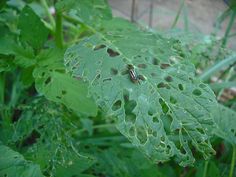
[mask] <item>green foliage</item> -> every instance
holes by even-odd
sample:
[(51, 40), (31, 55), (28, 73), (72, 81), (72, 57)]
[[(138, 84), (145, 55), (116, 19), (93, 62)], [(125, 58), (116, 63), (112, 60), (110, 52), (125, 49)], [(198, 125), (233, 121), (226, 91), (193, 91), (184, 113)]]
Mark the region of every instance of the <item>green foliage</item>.
[[(216, 106), (217, 106), (214, 95), (210, 89), (204, 84), (194, 78), (194, 67), (181, 58), (180, 61), (176, 61), (179, 56), (170, 46), (172, 41), (168, 41), (160, 36), (139, 30), (125, 21), (115, 19), (103, 25), (104, 30), (101, 36), (95, 35), (85, 39), (79, 44), (68, 49), (65, 55), (65, 62), (68, 69), (76, 77), (80, 77), (84, 80), (90, 82), (90, 91), (99, 106), (103, 109), (110, 115), (117, 117), (117, 127), (133, 144), (141, 148), (150, 157), (155, 161), (165, 161), (174, 156), (183, 165), (191, 164), (194, 160), (189, 145), (191, 144), (207, 158), (210, 154), (214, 152), (209, 142), (209, 138), (207, 132), (207, 126), (213, 126), (213, 113)], [(135, 84), (129, 79), (128, 68), (130, 64), (134, 66), (137, 74), (141, 75), (144, 79)], [(177, 136), (177, 140), (173, 141), (173, 136)], [(149, 44), (148, 49), (145, 44)]]
[(47, 39), (48, 35), (48, 29), (46, 28), (41, 20), (34, 12), (29, 6), (25, 6), (23, 10), (21, 12), (19, 19), (19, 24), (20, 34), (22, 42), (26, 42), (34, 48), (37, 49), (41, 48)]
[[(223, 47), (222, 42), (213, 36), (204, 36), (188, 32), (188, 21), (185, 13), (186, 31), (184, 32), (173, 29), (168, 32), (159, 32), (136, 25), (122, 19), (112, 17), (111, 10), (106, 0), (60, 0), (56, 1), (12, 0), (0, 2), (0, 150), (0, 176), (19, 176), (30, 177), (35, 176), (78, 177), (130, 177), (139, 176), (143, 177), (214, 176), (235, 176), (234, 172), (236, 148), (236, 128), (235, 97), (227, 101), (222, 101), (221, 96), (225, 88), (233, 87), (236, 79), (234, 73), (235, 53)], [(212, 76), (217, 77), (223, 83), (210, 83)], [(230, 24), (223, 41), (229, 38)], [(48, 9), (55, 6), (55, 14)], [(181, 11), (181, 7), (176, 19), (175, 24)], [(212, 87), (215, 93), (209, 88), (208, 83)], [(221, 101), (219, 105), (215, 96)], [(185, 11), (187, 6), (182, 6)], [(222, 17), (221, 22), (226, 18)], [(230, 7), (229, 11), (234, 10)]]
[(0, 158), (0, 174), (1, 176), (16, 177), (28, 176), (35, 177), (43, 177), (42, 172), (41, 174), (40, 168), (39, 166), (30, 162), (26, 161), (22, 155), (14, 151), (8, 147), (1, 144), (0, 145), (0, 153), (2, 154)]

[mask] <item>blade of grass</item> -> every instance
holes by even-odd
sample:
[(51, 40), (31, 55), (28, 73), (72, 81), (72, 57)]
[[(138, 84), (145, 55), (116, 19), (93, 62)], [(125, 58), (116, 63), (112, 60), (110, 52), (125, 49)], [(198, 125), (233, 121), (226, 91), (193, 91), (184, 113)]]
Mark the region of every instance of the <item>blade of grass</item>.
[(204, 166), (203, 177), (206, 177), (207, 175), (208, 165), (209, 161), (207, 161), (209, 160), (205, 161)]
[[(231, 67), (228, 73), (227, 74), (226, 78), (225, 79), (226, 83), (227, 82), (229, 81), (231, 77), (234, 72), (234, 67)], [(218, 100), (220, 100), (221, 96), (223, 93), (224, 89), (221, 89), (217, 97)], [(236, 85), (235, 84), (235, 86), (236, 86)]]
[(180, 16), (180, 15), (185, 3), (185, 0), (181, 0), (181, 3), (176, 15), (176, 16), (172, 25), (171, 24), (171, 29), (175, 28)]
[(137, 0), (132, 0), (131, 11), (131, 22), (135, 22), (136, 21), (136, 17), (137, 5)]
[(220, 46), (225, 47), (226, 45), (228, 40), (228, 36), (229, 36), (231, 30), (234, 23), (234, 21), (236, 17), (236, 10), (234, 11), (233, 12), (230, 17), (230, 20), (225, 33), (224, 36), (222, 43), (222, 45)]
[(149, 27), (152, 27), (153, 15), (153, 8), (154, 4), (153, 0), (150, 1), (149, 14)]
[(203, 80), (204, 81), (205, 81), (211, 77), (212, 75), (221, 70), (224, 68), (226, 68), (230, 66), (231, 65), (236, 62), (236, 54), (232, 55), (221, 61), (214, 65), (209, 68), (198, 77)]
[(184, 22), (184, 26), (185, 32), (188, 32), (189, 30), (189, 22), (188, 15), (188, 11), (186, 3), (184, 3), (183, 12)]
[(236, 87), (236, 82), (223, 82), (221, 83), (214, 83), (210, 84), (210, 87), (215, 91), (220, 91), (222, 89), (231, 88), (232, 87)]
[(230, 170), (229, 177), (233, 177), (234, 169), (236, 158), (236, 145), (233, 145), (233, 152), (232, 157)]

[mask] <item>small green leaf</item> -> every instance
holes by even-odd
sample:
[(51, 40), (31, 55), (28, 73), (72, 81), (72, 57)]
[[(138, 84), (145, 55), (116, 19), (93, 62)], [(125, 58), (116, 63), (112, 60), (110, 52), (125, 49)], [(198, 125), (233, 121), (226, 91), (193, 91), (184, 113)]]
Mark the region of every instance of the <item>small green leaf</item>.
[(72, 17), (74, 17), (80, 21), (86, 23), (93, 25), (96, 25), (103, 20), (111, 19), (112, 15), (111, 10), (109, 6), (106, 1), (107, 0), (82, 0), (78, 1), (70, 0), (61, 0), (63, 1), (59, 1), (56, 5), (57, 10), (62, 11), (68, 11), (68, 15)]
[(97, 108), (94, 102), (88, 96), (88, 85), (82, 81), (71, 77), (70, 75), (63, 73), (55, 72), (51, 72), (49, 73), (45, 73), (45, 75), (42, 73), (41, 77), (36, 78), (36, 87), (39, 92), (45, 95), (48, 99), (65, 105), (69, 108), (73, 110), (78, 113), (80, 112), (88, 115), (92, 115), (95, 116), (97, 112)]
[(26, 42), (34, 48), (37, 49), (41, 48), (47, 39), (49, 31), (48, 30), (45, 26), (44, 24), (31, 8), (29, 6), (25, 6), (21, 12), (19, 19), (19, 24), (18, 24), (20, 31), (21, 40), (24, 42)]
[(97, 112), (97, 107), (95, 103), (92, 99), (88, 97), (88, 85), (79, 78), (72, 78), (69, 74), (65, 73), (64, 68), (62, 64), (62, 60), (63, 56), (62, 55), (63, 51), (55, 50), (46, 50), (41, 53), (37, 58), (38, 66), (33, 73), (35, 80), (36, 88), (38, 92), (43, 94), (50, 100), (63, 104), (77, 113), (83, 113), (89, 115), (95, 116)]
[(228, 108), (222, 105), (219, 105), (219, 106), (216, 113), (217, 113), (214, 118), (215, 118), (216, 128), (213, 129), (213, 133), (214, 133), (218, 136), (224, 139), (230, 143), (234, 145), (236, 145), (236, 112), (231, 109)]
[(1, 144), (1, 141), (0, 144), (0, 155), (1, 153), (0, 160), (0, 176), (15, 177), (43, 177), (43, 176), (38, 165), (32, 163), (25, 160), (23, 156), (17, 152), (14, 151), (8, 147)]

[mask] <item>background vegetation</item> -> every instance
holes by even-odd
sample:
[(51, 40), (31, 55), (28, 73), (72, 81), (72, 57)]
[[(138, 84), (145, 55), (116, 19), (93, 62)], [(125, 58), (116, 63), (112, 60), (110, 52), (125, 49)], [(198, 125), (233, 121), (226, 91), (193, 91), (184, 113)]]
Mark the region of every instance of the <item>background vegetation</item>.
[(169, 32), (157, 31), (112, 16), (110, 7), (105, 0), (63, 0), (59, 1), (31, 0), (2, 0), (0, 4), (0, 152), (0, 177), (39, 177), (43, 176), (70, 177), (90, 177), (94, 176), (105, 177), (168, 177), (186, 176), (205, 177), (236, 176), (235, 168), (236, 152), (236, 98), (231, 88), (236, 85), (235, 65), (236, 61), (236, 54), (225, 47), (229, 38), (236, 36), (230, 32), (236, 15), (236, 7), (232, 0), (229, 4), (229, 8), (217, 19), (216, 30), (225, 19), (230, 15), (230, 20), (223, 39), (219, 39), (216, 33), (212, 33), (209, 37), (193, 34), (186, 30), (181, 31), (174, 28), (177, 23), (184, 6), (183, 1)]

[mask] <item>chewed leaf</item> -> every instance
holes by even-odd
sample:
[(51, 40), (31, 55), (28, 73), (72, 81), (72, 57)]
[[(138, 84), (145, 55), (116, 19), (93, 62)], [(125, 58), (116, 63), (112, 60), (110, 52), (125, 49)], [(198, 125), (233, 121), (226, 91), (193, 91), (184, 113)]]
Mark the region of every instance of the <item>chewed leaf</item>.
[(185, 61), (180, 60), (178, 54), (172, 47), (174, 41), (168, 40), (150, 32), (140, 31), (137, 27), (130, 24), (125, 21), (115, 19), (103, 25), (103, 33), (98, 33), (88, 38), (86, 38), (79, 44), (69, 48), (66, 52), (64, 58), (66, 67), (74, 76), (79, 77), (90, 83), (90, 93), (100, 107), (110, 115), (117, 117), (116, 121), (119, 131), (129, 139), (133, 144), (141, 149), (152, 159), (158, 162), (168, 160), (173, 157), (182, 165), (185, 166), (194, 162), (194, 158), (190, 148), (192, 144), (206, 158), (214, 152), (209, 142), (208, 127), (213, 125), (213, 118), (212, 113), (216, 105), (215, 96), (208, 86), (194, 78), (194, 67)]
[(213, 131), (216, 135), (224, 139), (230, 143), (235, 144), (236, 144), (236, 112), (222, 105), (219, 105), (219, 108), (217, 113), (215, 117), (216, 126), (217, 126)]
[(14, 151), (8, 147), (1, 144), (1, 141), (0, 144), (0, 154), (1, 152), (0, 161), (0, 176), (15, 177), (25, 176), (26, 177), (43, 177), (43, 175), (40, 170), (40, 166), (25, 160), (23, 156), (17, 152)]

